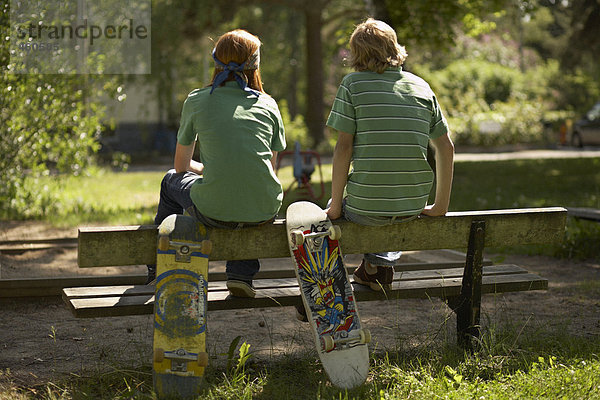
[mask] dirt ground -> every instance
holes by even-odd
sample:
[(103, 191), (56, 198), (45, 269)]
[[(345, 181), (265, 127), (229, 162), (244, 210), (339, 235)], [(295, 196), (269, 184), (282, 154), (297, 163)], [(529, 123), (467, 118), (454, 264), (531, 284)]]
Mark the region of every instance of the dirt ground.
[[(86, 319), (74, 318), (59, 298), (39, 298), (35, 299), (0, 299), (0, 388), (10, 380), (13, 385), (29, 387), (75, 376), (85, 376), (117, 368), (137, 368), (141, 365), (149, 366), (152, 342), (152, 316), (144, 316)], [(508, 255), (501, 262), (518, 264), (549, 279), (549, 290), (484, 297), (482, 305), (482, 324), (499, 324), (495, 329), (513, 329), (524, 335), (534, 334), (537, 330), (564, 331), (587, 338), (597, 338), (600, 333), (600, 267), (598, 263), (557, 259), (549, 257)], [(208, 317), (208, 347), (212, 365), (224, 365), (229, 344), (238, 336), (251, 345), (255, 360), (266, 361), (278, 357), (312, 353), (316, 357), (308, 324), (297, 321), (292, 307), (271, 308), (212, 312)], [(455, 320), (451, 311), (438, 299), (358, 303), (363, 323), (372, 331), (371, 351), (392, 350), (425, 343), (430, 340), (454, 340)], [(77, 269), (75, 248), (26, 251), (21, 254), (0, 254), (0, 279), (42, 277), (143, 272), (143, 267), (94, 271)], [(0, 222), (0, 241), (57, 237), (76, 237), (76, 229), (55, 229), (39, 223), (22, 223)], [(432, 255), (417, 252), (404, 255), (405, 260), (412, 261), (426, 259)], [(347, 263), (357, 262), (357, 257), (349, 255)], [(495, 262), (500, 256), (485, 254)]]

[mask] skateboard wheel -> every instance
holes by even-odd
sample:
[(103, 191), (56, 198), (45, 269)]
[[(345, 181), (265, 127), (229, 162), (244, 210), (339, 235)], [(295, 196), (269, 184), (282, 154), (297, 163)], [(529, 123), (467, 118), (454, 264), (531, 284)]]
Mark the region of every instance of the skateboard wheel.
[(304, 242), (304, 235), (302, 231), (296, 230), (298, 231), (292, 231), (291, 234), (292, 242), (297, 246), (301, 246)]
[(335, 343), (332, 335), (325, 335), (321, 337), (321, 341), (322, 349), (323, 350), (327, 352), (332, 351), (335, 345)]
[(158, 348), (154, 349), (153, 359), (155, 363), (161, 363), (164, 359), (164, 350), (161, 348)]
[(168, 236), (166, 235), (160, 235), (158, 239), (158, 249), (162, 251), (168, 251), (170, 246), (170, 241)]
[(212, 251), (212, 241), (208, 240), (203, 240), (201, 243), (201, 252), (206, 255), (210, 255), (210, 254)]
[(359, 331), (360, 337), (360, 343), (363, 344), (370, 343), (371, 341), (371, 337), (370, 330), (368, 329), (362, 329)]
[(202, 352), (198, 354), (197, 361), (198, 365), (202, 367), (207, 367), (209, 362), (209, 358), (208, 353), (204, 352)]
[(331, 225), (333, 226), (329, 227), (328, 232), (329, 238), (332, 240), (337, 240), (341, 238), (341, 228), (337, 225)]

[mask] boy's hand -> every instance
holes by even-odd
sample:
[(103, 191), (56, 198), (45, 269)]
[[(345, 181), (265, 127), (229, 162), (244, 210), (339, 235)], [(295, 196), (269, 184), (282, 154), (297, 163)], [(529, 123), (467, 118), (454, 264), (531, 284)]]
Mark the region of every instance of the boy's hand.
[(425, 207), (425, 208), (422, 212), (423, 215), (430, 216), (442, 216), (446, 214), (447, 213), (447, 209), (443, 209), (440, 207), (436, 207), (436, 204), (432, 204), (434, 205), (429, 205)]
[(340, 219), (342, 212), (341, 207), (336, 207), (330, 206), (330, 208), (326, 209), (325, 212), (330, 220)]

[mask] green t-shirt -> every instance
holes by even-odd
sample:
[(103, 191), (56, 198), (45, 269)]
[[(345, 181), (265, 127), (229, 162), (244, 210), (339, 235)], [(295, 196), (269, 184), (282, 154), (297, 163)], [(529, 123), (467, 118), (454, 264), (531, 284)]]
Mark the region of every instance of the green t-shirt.
[(448, 132), (448, 126), (433, 92), (424, 80), (399, 68), (386, 70), (381, 74), (373, 72), (357, 72), (346, 75), (341, 82), (326, 125), (340, 131), (354, 135), (353, 156), (353, 168), (348, 178), (346, 207), (358, 214), (378, 216), (403, 216), (419, 214), (426, 205), (433, 183), (434, 175), (427, 161), (428, 142)]
[(204, 165), (203, 179), (195, 183), (191, 189), (191, 197), (198, 210), (205, 216), (222, 221), (243, 222), (260, 222), (272, 218), (280, 209), (283, 197), (283, 190), (270, 162), (274, 151), (282, 151), (286, 147), (283, 122), (276, 102), (265, 93), (257, 97), (241, 90), (236, 82), (232, 80), (210, 94), (210, 87), (192, 91), (184, 102), (177, 139), (180, 144), (189, 145), (198, 140), (201, 161)]

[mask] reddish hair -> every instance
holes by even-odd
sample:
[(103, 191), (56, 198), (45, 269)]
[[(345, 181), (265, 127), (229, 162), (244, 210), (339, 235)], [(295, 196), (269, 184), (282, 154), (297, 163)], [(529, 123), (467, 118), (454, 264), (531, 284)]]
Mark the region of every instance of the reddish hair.
[[(221, 35), (215, 45), (215, 55), (222, 63), (227, 64), (232, 61), (238, 64), (242, 64), (260, 48), (261, 44), (259, 38), (242, 29), (237, 29)], [(261, 92), (265, 93), (262, 82), (259, 67), (255, 69), (242, 71), (246, 78), (248, 87)], [(211, 81), (211, 86), (220, 69), (219, 67), (215, 67)], [(235, 79), (232, 74), (226, 81), (230, 81)]]

